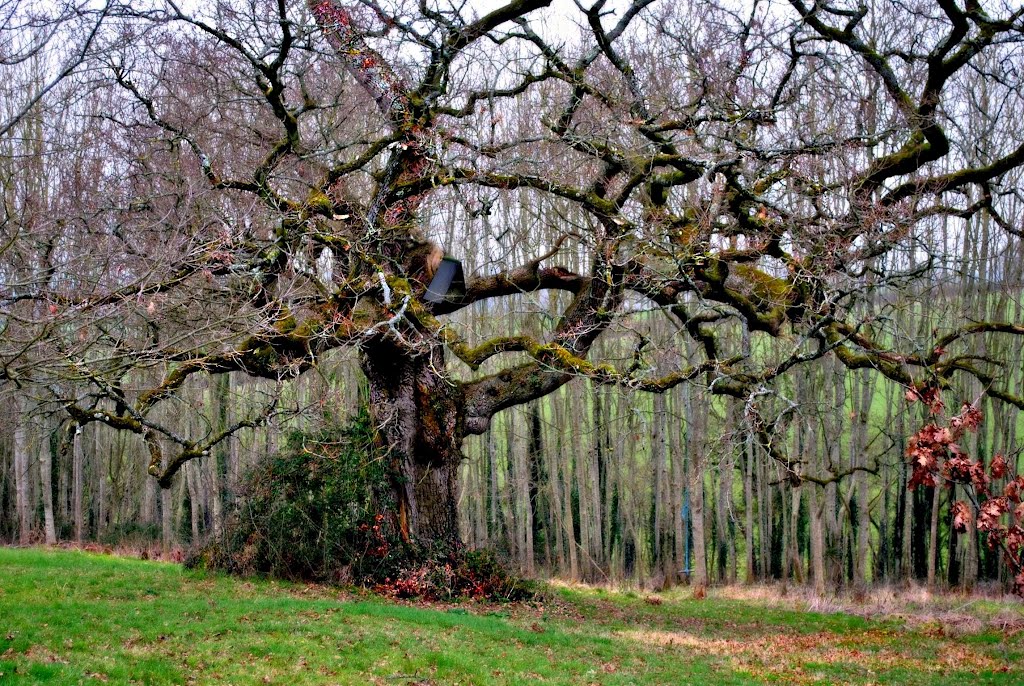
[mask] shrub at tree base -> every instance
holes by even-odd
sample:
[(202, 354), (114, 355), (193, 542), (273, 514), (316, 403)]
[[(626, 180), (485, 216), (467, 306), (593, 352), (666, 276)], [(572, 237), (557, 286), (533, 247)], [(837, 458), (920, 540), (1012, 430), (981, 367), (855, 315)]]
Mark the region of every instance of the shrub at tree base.
[(189, 566), (224, 570), (237, 575), (262, 575), (321, 583), (362, 585), (390, 597), (446, 600), (462, 597), (513, 600), (529, 599), (534, 594), (529, 584), (507, 573), (492, 552), (459, 549), (437, 550), (401, 540), (397, 533), (392, 480), (397, 478), (376, 443), (368, 412), (364, 408), (344, 427), (328, 419), (315, 431), (294, 431), (288, 435), (284, 449), (263, 459), (244, 476), (240, 498), (230, 516), (220, 539), (194, 551), (187, 561)]
[[(530, 600), (536, 597), (537, 592), (534, 584), (510, 574), (502, 566), (492, 551), (459, 549), (442, 555), (426, 555), (419, 557), (420, 562), (402, 565), (394, 577), (386, 577), (372, 586), (375, 591), (386, 596), (396, 598), (411, 598), (416, 597), (433, 600), (450, 600), (458, 598), (467, 598), (506, 601)], [(410, 562), (417, 558), (409, 557)]]

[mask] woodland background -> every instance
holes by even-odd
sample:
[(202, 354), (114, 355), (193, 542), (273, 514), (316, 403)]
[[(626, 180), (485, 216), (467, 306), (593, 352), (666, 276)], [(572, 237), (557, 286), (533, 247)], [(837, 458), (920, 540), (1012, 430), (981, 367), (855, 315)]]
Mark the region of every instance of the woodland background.
[[(795, 403), (778, 407), (785, 415), (776, 436), (824, 481), (792, 486), (780, 465), (764, 456), (744, 424), (743, 402), (709, 395), (697, 385), (686, 385), (661, 395), (602, 387), (580, 379), (550, 397), (504, 412), (484, 436), (471, 438), (465, 447), (460, 504), (462, 535), (468, 545), (501, 550), (522, 572), (602, 582), (662, 583), (675, 569), (719, 583), (779, 579), (826, 588), (913, 580), (965, 588), (1002, 578), (997, 552), (987, 549), (980, 534), (959, 534), (951, 527), (955, 488), (907, 488), (911, 469), (904, 451), (913, 428), (928, 419), (926, 406), (906, 400), (905, 388), (867, 371), (850, 372), (835, 360), (791, 374), (781, 391)], [(235, 373), (189, 388), (180, 401), (200, 411), (191, 421), (224, 424), (267, 396), (281, 393), (287, 414), (234, 440), (206, 461), (189, 463), (171, 489), (163, 492), (147, 473), (148, 454), (140, 438), (93, 424), (69, 438), (62, 414), (35, 404), (30, 394), (7, 394), (0, 442), (0, 541), (25, 543), (58, 540), (147, 547), (159, 541), (165, 549), (201, 542), (217, 534), (233, 501), (240, 475), (262, 456), (274, 452), (284, 430), (317, 422), (324, 414), (349, 415), (361, 401), (359, 372), (343, 353), (284, 389)], [(926, 340), (933, 329), (950, 322), (1021, 317), (1022, 240), (993, 236), (992, 227), (979, 220), (949, 233), (945, 240), (974, 247), (909, 299), (899, 292), (877, 292), (871, 303), (875, 316), (898, 318)], [(1018, 410), (984, 400), (985, 421), (968, 450), (985, 460), (999, 452), (1020, 460)], [(514, 303), (500, 310), (476, 308), (466, 323), (485, 328), (494, 320), (544, 317), (534, 301), (528, 313)], [(980, 339), (980, 354), (1007, 355), (1016, 371), (1018, 393), (1023, 382), (1020, 347)], [(652, 330), (670, 339), (674, 329), (668, 320), (651, 314)], [(964, 401), (979, 397), (980, 386), (957, 389)], [(489, 259), (468, 243), (466, 262)], [(508, 219), (529, 228), (530, 216)]]
[[(805, 479), (797, 484), (756, 439), (744, 401), (714, 394), (698, 380), (654, 395), (578, 379), (545, 398), (501, 412), (484, 435), (466, 439), (459, 504), (462, 539), (471, 547), (495, 547), (523, 574), (662, 587), (680, 577), (702, 584), (781, 580), (825, 590), (904, 582), (970, 589), (981, 583), (1008, 583), (1006, 567), (978, 533), (958, 533), (952, 525), (952, 503), (964, 497), (960, 486), (909, 489), (908, 438), (929, 418), (926, 404), (908, 401), (907, 388), (869, 370), (849, 370), (832, 356), (769, 381), (770, 393), (757, 401), (773, 442), (801, 464)], [(193, 434), (228, 426), (273, 407), (265, 422), (218, 445), (206, 459), (188, 462), (165, 491), (146, 473), (150, 456), (141, 438), (94, 422), (76, 430), (51, 395), (29, 384), (6, 382), (0, 404), (0, 542), (19, 544), (70, 541), (173, 551), (220, 535), (246, 469), (279, 448), (287, 431), (350, 415), (366, 397), (353, 352), (337, 349), (294, 382), (275, 383), (236, 372), (188, 381), (175, 401), (159, 408), (162, 421)], [(35, 256), (52, 248), (45, 236), (74, 228), (105, 198), (123, 204), (153, 202), (117, 185), (109, 170), (138, 153), (114, 134), (125, 94), (116, 90), (80, 88), (97, 75), (51, 84), (52, 65), (25, 58), (5, 89), (35, 85), (43, 95), (23, 110), (19, 98), (0, 96), (0, 172), (5, 240), (1, 247), (5, 284), (34, 281)], [(941, 218), (910, 247), (882, 254), (850, 284), (858, 319), (895, 338), (894, 345), (927, 355), (937, 333), (977, 321), (1023, 322), (1024, 238), (1014, 230), (1024, 223), (1024, 200), (1012, 192), (1000, 198), (1000, 221), (984, 212)], [(581, 210), (540, 194), (500, 199), (482, 220), (483, 231), (466, 232), (472, 207), (457, 193), (441, 193), (424, 214), (426, 232), (476, 276), (526, 262), (563, 238), (564, 228), (587, 225)], [(1011, 461), (1011, 476), (1022, 469), (1019, 411), (991, 399), (978, 380), (957, 376), (945, 397), (951, 411), (978, 400), (985, 420), (964, 448), (986, 464), (999, 453)], [(507, 329), (540, 334), (566, 308), (567, 296), (543, 292), (478, 303), (453, 317), (481, 340)], [(649, 355), (691, 357), (695, 345), (663, 311), (637, 301), (627, 323), (614, 328), (597, 343), (591, 357), (629, 362), (640, 331)], [(866, 77), (847, 91), (821, 92), (806, 100), (807, 124), (829, 132), (848, 111), (863, 112), (863, 136), (882, 129), (888, 115), (879, 79)], [(752, 336), (735, 318), (719, 326), (719, 337), (757, 368), (783, 358), (794, 344), (789, 337)], [(1024, 367), (1019, 340), (988, 333), (971, 337), (972, 355), (1005, 362), (1004, 387), (1024, 396)], [(29, 300), (9, 305), (4, 316), (8, 351), (28, 340), (12, 333), (17, 323), (59, 314)], [(110, 245), (83, 227), (68, 264), (102, 261)], [(135, 302), (138, 312), (158, 310), (168, 331), (193, 300), (166, 298)], [(140, 388), (158, 383), (171, 362), (144, 359), (127, 378)], [(507, 107), (490, 124), (504, 130), (528, 129), (533, 112)], [(972, 94), (998, 111), (1005, 87), (978, 76)], [(571, 271), (589, 268), (587, 250), (570, 240), (557, 257)], [(171, 149), (158, 160), (170, 177), (191, 163), (182, 149)], [(153, 255), (189, 248), (153, 234)], [(116, 318), (89, 330), (88, 336), (117, 338)], [(345, 125), (374, 116), (353, 105)], [(310, 255), (295, 255), (296, 269), (314, 269)], [(74, 346), (86, 348), (73, 327), (62, 333)], [(1003, 187), (1020, 188), (1020, 171), (1011, 171)], [(235, 212), (201, 196), (213, 213)], [(468, 376), (469, 370), (452, 361), (450, 374)], [(981, 131), (989, 120), (961, 122)]]

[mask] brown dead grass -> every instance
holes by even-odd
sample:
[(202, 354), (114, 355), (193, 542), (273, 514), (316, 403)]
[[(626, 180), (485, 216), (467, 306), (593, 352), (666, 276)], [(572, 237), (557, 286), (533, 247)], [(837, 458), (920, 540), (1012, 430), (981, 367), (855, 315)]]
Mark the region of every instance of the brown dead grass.
[(779, 679), (787, 683), (814, 683), (826, 680), (834, 683), (835, 674), (827, 676), (813, 672), (814, 665), (841, 665), (858, 667), (870, 673), (898, 668), (925, 673), (942, 673), (954, 670), (978, 673), (984, 671), (1008, 671), (1010, 666), (972, 648), (947, 639), (942, 642), (942, 648), (925, 660), (900, 647), (900, 632), (889, 630), (873, 630), (842, 637), (826, 631), (808, 634), (774, 633), (755, 638), (733, 639), (711, 638), (680, 631), (623, 631), (615, 636), (665, 650), (682, 650), (704, 656), (726, 658), (734, 669), (745, 671), (759, 677)]
[(968, 594), (956, 592), (933, 592), (922, 586), (915, 585), (902, 588), (887, 586), (875, 588), (858, 598), (850, 594), (836, 593), (819, 596), (806, 587), (786, 587), (779, 584), (726, 585), (713, 590), (713, 597), (740, 601), (759, 605), (828, 614), (841, 613), (873, 619), (902, 621), (908, 628), (919, 628), (953, 636), (978, 633), (992, 628), (1010, 636), (1024, 631), (1024, 605), (1019, 598), (1001, 593), (980, 591)]
[[(780, 583), (764, 583), (705, 587), (706, 598), (733, 600), (766, 607), (825, 614), (843, 613), (871, 619), (903, 622), (907, 627), (956, 636), (995, 630), (1009, 636), (1024, 633), (1024, 604), (1019, 597), (985, 587), (969, 593), (953, 591), (930, 591), (924, 586), (913, 584), (902, 587), (892, 586), (879, 586), (858, 597), (848, 592), (832, 592), (820, 597), (808, 586), (790, 586)], [(597, 589), (614, 592), (639, 590), (634, 586), (609, 584), (587, 584), (582, 582), (551, 579), (546, 582), (555, 587), (580, 590)], [(688, 587), (676, 587), (664, 593), (645, 594), (644, 601), (654, 606), (660, 602), (701, 597)], [(628, 613), (609, 606), (608, 610), (625, 618)]]

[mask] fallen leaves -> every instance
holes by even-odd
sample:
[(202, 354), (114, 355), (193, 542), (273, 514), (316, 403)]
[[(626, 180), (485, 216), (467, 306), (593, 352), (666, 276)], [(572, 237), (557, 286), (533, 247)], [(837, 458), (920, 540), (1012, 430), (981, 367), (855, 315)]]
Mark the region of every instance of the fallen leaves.
[(932, 636), (932, 640), (941, 641), (942, 646), (926, 659), (914, 654), (911, 646), (901, 640), (903, 633), (895, 630), (873, 630), (844, 635), (824, 631), (804, 634), (783, 632), (733, 639), (716, 638), (680, 631), (634, 630), (616, 633), (616, 637), (632, 640), (647, 646), (658, 646), (664, 649), (683, 649), (694, 654), (724, 658), (737, 670), (788, 683), (811, 683), (821, 681), (823, 676), (812, 669), (816, 665), (839, 666), (855, 666), (870, 672), (884, 671), (896, 668), (928, 673), (955, 671), (1007, 671), (1010, 666), (946, 636)]

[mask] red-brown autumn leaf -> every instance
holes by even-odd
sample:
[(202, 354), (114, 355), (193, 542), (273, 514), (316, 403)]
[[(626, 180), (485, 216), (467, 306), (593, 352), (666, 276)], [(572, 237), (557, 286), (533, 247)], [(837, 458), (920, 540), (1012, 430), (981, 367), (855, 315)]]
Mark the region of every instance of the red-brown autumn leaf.
[(971, 431), (976, 431), (982, 422), (983, 415), (980, 409), (973, 405), (965, 404), (962, 406), (960, 415), (953, 420), (955, 421), (959, 420), (960, 425), (964, 428)]
[(954, 456), (947, 461), (944, 466), (944, 472), (947, 479), (959, 482), (966, 482), (970, 480), (971, 470), (973, 463), (970, 459), (963, 455), (959, 451), (955, 451)]
[(978, 516), (978, 521), (977, 526), (980, 531), (989, 531), (994, 529), (999, 525), (998, 521), (1001, 515), (1006, 512), (1008, 503), (1004, 497), (1000, 497), (987, 500), (981, 504)]
[(958, 501), (953, 504), (953, 524), (955, 529), (960, 532), (965, 532), (970, 522), (970, 509), (967, 503), (962, 501)]
[(941, 414), (945, 406), (941, 396), (941, 391), (934, 387), (928, 387), (923, 390), (921, 394), (922, 399), (929, 407), (929, 411), (934, 415)]
[(999, 479), (1006, 475), (1007, 465), (1004, 457), (1001, 453), (997, 453), (993, 458), (990, 467), (990, 473), (993, 479)]
[(1018, 525), (1014, 525), (1009, 528), (1006, 537), (1007, 546), (1012, 554), (1018, 554), (1024, 546), (1024, 530)]

